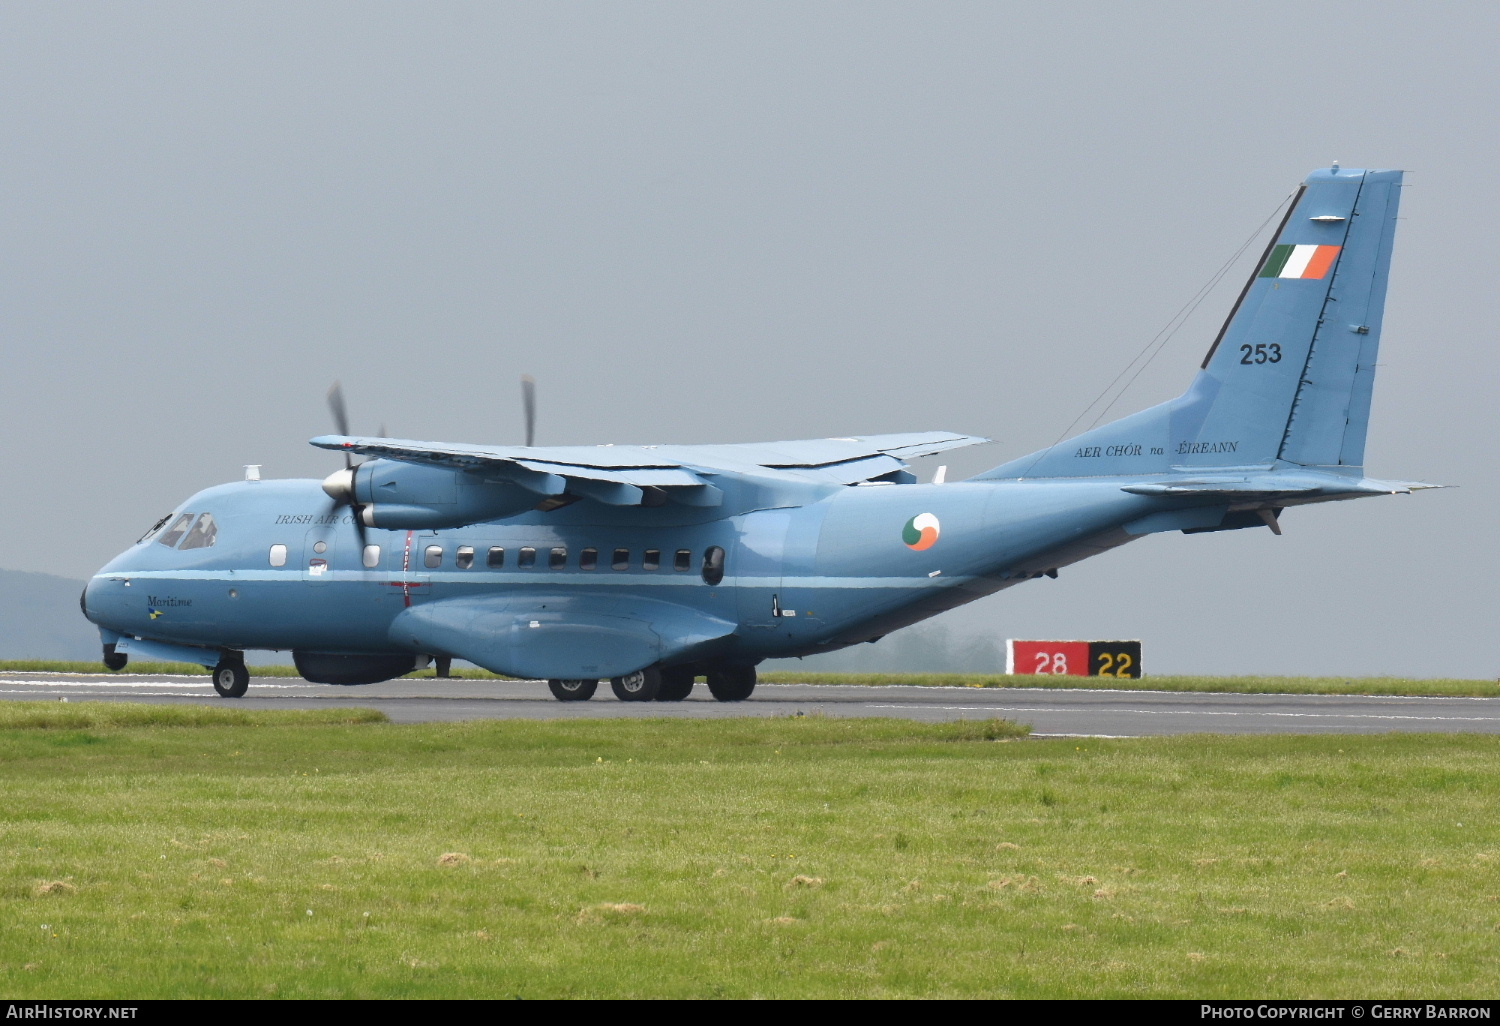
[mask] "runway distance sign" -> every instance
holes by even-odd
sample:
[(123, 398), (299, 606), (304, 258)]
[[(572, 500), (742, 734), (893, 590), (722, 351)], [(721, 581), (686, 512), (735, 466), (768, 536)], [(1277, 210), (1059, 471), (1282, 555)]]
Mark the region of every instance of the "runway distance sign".
[(1056, 675), (1134, 678), (1141, 678), (1141, 641), (1041, 641), (1009, 639), (1007, 643), (1007, 673), (1023, 675)]

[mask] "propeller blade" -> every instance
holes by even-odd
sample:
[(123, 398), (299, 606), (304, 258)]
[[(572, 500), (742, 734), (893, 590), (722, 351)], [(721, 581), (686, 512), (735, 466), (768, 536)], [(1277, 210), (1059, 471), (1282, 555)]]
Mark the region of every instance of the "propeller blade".
[(349, 426), (346, 406), (340, 381), (334, 381), (327, 394), (327, 399), (337, 432), (342, 435), (349, 435)]
[(530, 447), (534, 446), (535, 434), (536, 404), (535, 389), (535, 379), (530, 375), (523, 375), (521, 379), (523, 406), (525, 425), (525, 446)]
[[(331, 477), (323, 484), (334, 500), (331, 511), (347, 506), (353, 515), (355, 530), (363, 558), (363, 550), (367, 543), (366, 527), (363, 521), (363, 506), (354, 499), (353, 490), (355, 464), (350, 453), (345, 451), (344, 458), (347, 477), (330, 490)], [(341, 384), (337, 379), (327, 392), (327, 401), (338, 435), (350, 436), (347, 409)]]
[[(330, 388), (327, 394), (327, 400), (334, 422), (337, 433), (346, 436), (350, 434), (346, 406), (340, 381), (336, 380)], [(347, 469), (354, 466), (352, 455), (346, 451), (343, 456)]]

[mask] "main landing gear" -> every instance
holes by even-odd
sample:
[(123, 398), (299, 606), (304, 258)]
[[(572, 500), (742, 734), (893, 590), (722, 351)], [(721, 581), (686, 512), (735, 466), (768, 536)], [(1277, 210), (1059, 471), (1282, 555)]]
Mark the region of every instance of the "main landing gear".
[(212, 679), (215, 690), (222, 698), (238, 698), (244, 696), (248, 688), (250, 677), (242, 656), (226, 652), (218, 664), (212, 669)]
[[(709, 667), (688, 665), (669, 667), (650, 667), (629, 675), (610, 679), (611, 689), (618, 700), (628, 702), (665, 701), (683, 701), (691, 695), (697, 676), (705, 676), (710, 694), (719, 701), (742, 701), (750, 697), (756, 685), (756, 671), (754, 666), (717, 665)], [(595, 680), (550, 679), (547, 685), (559, 702), (586, 701), (595, 695), (599, 682)]]
[(598, 684), (598, 680), (568, 679), (552, 679), (547, 682), (552, 693), (560, 702), (588, 701), (595, 694)]

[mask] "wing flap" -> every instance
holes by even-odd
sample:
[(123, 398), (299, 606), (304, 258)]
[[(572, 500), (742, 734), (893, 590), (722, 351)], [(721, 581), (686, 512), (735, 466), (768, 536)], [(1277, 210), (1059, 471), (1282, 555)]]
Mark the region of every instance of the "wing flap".
[(564, 491), (610, 505), (635, 505), (644, 502), (647, 489), (664, 492), (679, 503), (697, 506), (719, 506), (723, 493), (710, 482), (711, 478), (744, 475), (786, 474), (792, 478), (846, 485), (887, 477), (904, 469), (906, 459), (989, 441), (983, 438), (948, 432), (913, 433), (728, 445), (501, 447), (336, 435), (315, 437), (310, 443), (321, 448), (407, 463), (483, 473), (488, 478), (515, 482), (540, 494), (557, 495)]

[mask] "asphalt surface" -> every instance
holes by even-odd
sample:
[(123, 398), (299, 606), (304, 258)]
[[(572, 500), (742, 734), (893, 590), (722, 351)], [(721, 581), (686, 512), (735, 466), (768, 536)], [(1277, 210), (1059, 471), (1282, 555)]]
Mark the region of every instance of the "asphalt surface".
[(360, 687), (317, 686), (294, 678), (253, 678), (247, 696), (236, 700), (218, 698), (206, 677), (60, 674), (0, 672), (0, 700), (130, 701), (156, 703), (233, 703), (251, 709), (308, 709), (338, 705), (377, 708), (399, 723), (499, 718), (712, 717), (822, 715), (841, 717), (898, 717), (924, 721), (1003, 718), (1028, 724), (1041, 736), (1138, 736), (1192, 733), (1261, 734), (1277, 733), (1500, 732), (1500, 698), (1451, 698), (1308, 695), (1255, 695), (1106, 690), (992, 689), (949, 687), (761, 684), (747, 702), (721, 703), (711, 699), (702, 683), (684, 702), (621, 703), (614, 698), (605, 682), (589, 703), (561, 703), (552, 698), (544, 682), (521, 682), (407, 679)]

